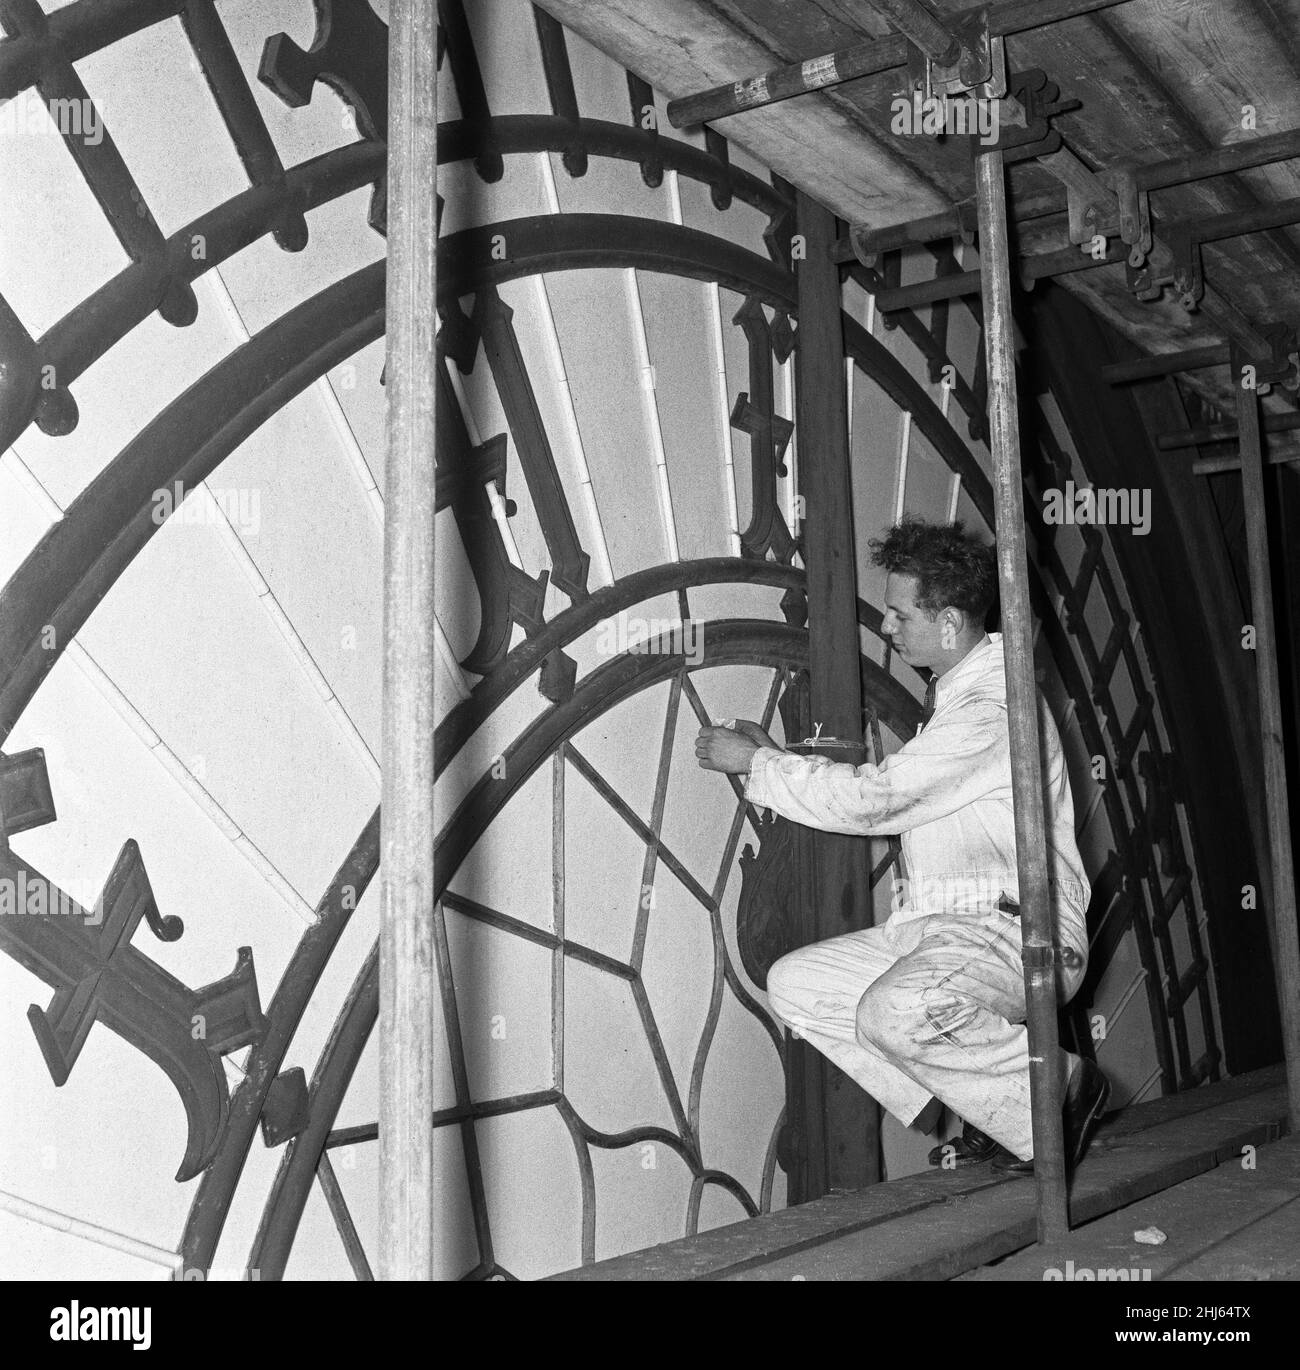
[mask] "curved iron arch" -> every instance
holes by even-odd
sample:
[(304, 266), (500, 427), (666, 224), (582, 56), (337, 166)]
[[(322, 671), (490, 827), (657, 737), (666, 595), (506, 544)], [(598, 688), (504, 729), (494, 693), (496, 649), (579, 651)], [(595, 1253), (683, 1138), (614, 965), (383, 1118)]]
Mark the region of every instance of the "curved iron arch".
[[(713, 280), (787, 309), (794, 305), (793, 278), (784, 268), (697, 230), (611, 215), (591, 215), (515, 221), (453, 235), (445, 245), (451, 268), (444, 277), (463, 292), (465, 279), (496, 283), (538, 271), (626, 265)], [(290, 201), (317, 203), (370, 182), (382, 156), (381, 145), (362, 143), (342, 148), (286, 173), (287, 188), (259, 186), (194, 222), (215, 231), (217, 255), (206, 262), (211, 266), (247, 241), (273, 229)], [(991, 525), (991, 491), (977, 464), (922, 385), (884, 347), (852, 319), (845, 320), (847, 350), (900, 406), (912, 412), (917, 426), (963, 480), (972, 499)], [(152, 261), (129, 268), (46, 335), (68, 368), (94, 353), (110, 330), (174, 283), (170, 273)], [(129, 526), (116, 530), (105, 555), (60, 603), (59, 643), (69, 640), (155, 526), (151, 523), (142, 540)], [(264, 411), (247, 432), (312, 380), (379, 334), (383, 311), (371, 310), (347, 339), (333, 339), (317, 373), (306, 367), (280, 377), (263, 396)], [(264, 342), (275, 329), (282, 344), (310, 314), (316, 327), (343, 302), (352, 308), (367, 288), (382, 291), (382, 263), (374, 263), (340, 284), (341, 295), (325, 292), (257, 335)], [(0, 685), (0, 738), (6, 733), (58, 653), (42, 652), (36, 664), (28, 656)], [(612, 124), (608, 129), (590, 128), (592, 152), (603, 153), (602, 138), (615, 149), (606, 154), (639, 161), (646, 148), (633, 132)], [(503, 131), (525, 152), (551, 137), (550, 121), (524, 118)], [(54, 572), (54, 580), (66, 579), (69, 562), (64, 547), (46, 539), (32, 555), (41, 563), (31, 578)], [(110, 484), (93, 483), (84, 495), (111, 496), (129, 452), (138, 458), (155, 426), (150, 425), (104, 474)], [(214, 468), (240, 438), (226, 428), (215, 446), (205, 446), (191, 471)], [(712, 185), (717, 177), (706, 156), (684, 145), (680, 170)], [(95, 539), (79, 516), (86, 507), (80, 498), (51, 536), (74, 529), (87, 538), (82, 546), (94, 548)], [(484, 247), (491, 234), (505, 230), (516, 249), (506, 263), (494, 263)], [(221, 369), (217, 367), (156, 420), (181, 416), (200, 394), (211, 395), (204, 383)], [(465, 128), (451, 146), (456, 155), (473, 156), (473, 132)], [(364, 868), (367, 863), (363, 833), (347, 864)], [(252, 365), (257, 338), (233, 355)], [(657, 152), (673, 155), (671, 142), (660, 139)], [(765, 189), (763, 209), (780, 197)], [(1106, 796), (1114, 826), (1117, 800)], [(148, 481), (150, 490), (171, 481)], [(112, 520), (103, 502), (104, 526)], [(1121, 813), (1116, 831), (1126, 830)]]
[[(257, 426), (319, 375), (381, 334), (384, 263), (378, 262), (331, 287), (275, 322), (218, 364), (148, 426), (83, 493), (6, 586), (0, 605), (21, 611), (3, 616), (0, 647), (28, 642), (3, 658), (18, 663), (0, 683), (0, 738), (7, 733), (58, 653), (30, 650), (45, 623), (57, 624), (60, 644), (70, 640), (116, 578), (157, 528), (150, 509), (154, 489), (202, 479)], [(792, 310), (796, 300), (790, 273), (742, 248), (677, 225), (654, 225), (614, 215), (583, 215), (558, 224), (539, 219), (509, 222), (454, 235), (447, 242), (452, 265), (443, 276), (444, 297), (546, 270), (620, 266), (680, 272), (701, 279), (718, 280)], [(967, 477), (971, 497), (983, 508), (991, 508), (991, 491), (970, 454), (924, 388), (884, 347), (851, 319), (845, 319), (849, 353), (913, 419), (948, 463)], [(186, 1262), (202, 1267), (214, 1247), (226, 1206), (204, 1182), (186, 1231)], [(239, 1142), (229, 1126), (225, 1135), (242, 1162), (235, 1171), (214, 1163), (213, 1177), (236, 1180), (261, 1108), (240, 1107)], [(275, 1073), (268, 1053), (258, 1049), (250, 1060), (249, 1105), (267, 1090)], [(191, 451), (171, 444), (170, 429), (199, 434), (215, 412), (222, 422)], [(314, 974), (295, 961), (295, 975), (315, 981), (337, 934), (313, 942)], [(322, 341), (281, 375), (269, 374), (270, 361), (303, 346), (312, 337)], [(482, 250), (494, 232), (505, 232), (516, 249), (505, 262)], [(372, 857), (363, 836), (344, 865), (373, 876)], [(457, 713), (448, 738), (459, 733), (483, 705), (473, 697)], [(328, 907), (341, 881), (336, 878), (322, 903)], [(295, 978), (298, 993), (307, 980)]]
[[(684, 671), (729, 665), (807, 668), (808, 630), (772, 622), (724, 620), (710, 621), (700, 665), (690, 665), (680, 649), (621, 655), (586, 675), (567, 702), (554, 705), (505, 751), (506, 775), (487, 804), (480, 802), (483, 790), (494, 782), (487, 774), (465, 798), (440, 834), (435, 855), (435, 899), (442, 899), (462, 859), (507, 800), (533, 775), (539, 766), (578, 731), (632, 695)], [(247, 1261), (263, 1280), (282, 1278), (311, 1185), (338, 1111), (378, 1016), (378, 956), (375, 942), (320, 1057), (310, 1085), (313, 1105), (306, 1129), (288, 1143)], [(566, 1122), (589, 1142), (610, 1147), (658, 1139), (671, 1146), (688, 1163), (696, 1180), (711, 1177), (696, 1153), (659, 1127), (637, 1127), (618, 1134), (602, 1134), (585, 1122), (569, 1104)], [(887, 683), (881, 701), (889, 703), (895, 682), (873, 662), (863, 659), (868, 679)], [(758, 1008), (731, 971), (726, 982), (751, 1010)], [(438, 947), (439, 969), (446, 973), (448, 962), (445, 944)], [(885, 717), (890, 726), (906, 729), (908, 721), (903, 717)], [(768, 1031), (779, 1054), (784, 1055), (780, 1037), (768, 1023)], [(909, 695), (913, 725), (920, 709)]]
[[(8, 734), (36, 688), (110, 586), (161, 525), (153, 518), (154, 492), (180, 483), (186, 490), (208, 476), (252, 431), (316, 379), (382, 334), (385, 263), (380, 260), (300, 304), (228, 355), (168, 406), (92, 481), (21, 565), (0, 594), (0, 659), (8, 668), (0, 678), (0, 744)], [(633, 267), (728, 284), (792, 312), (796, 301), (792, 276), (754, 253), (693, 229), (613, 215), (573, 215), (558, 229), (541, 217), (499, 223), (449, 236), (439, 293), (444, 304), (463, 293), (542, 272), (610, 267)], [(846, 316), (847, 350), (899, 406), (913, 414), (915, 424), (963, 481), (977, 507), (991, 515), (991, 487), (969, 452), (924, 388), (879, 341)], [(506, 260), (493, 260), (490, 241), (502, 234), (517, 247)], [(57, 629), (56, 647), (47, 651), (39, 642), (47, 624)]]
[[(57, 654), (30, 650), (44, 623), (57, 623), (60, 643), (69, 641), (124, 567), (157, 527), (148, 513), (152, 490), (171, 484), (182, 471), (187, 484), (210, 472), (252, 429), (322, 373), (382, 332), (383, 262), (362, 270), (285, 315), (218, 365), (159, 416), (79, 498), (10, 582), (0, 603), (7, 611), (0, 620), (0, 649), (19, 645), (26, 629), (26, 650), (5, 651), (1, 659), (17, 663), (0, 685), (0, 737), (7, 733)], [(730, 282), (742, 290), (758, 290), (779, 307), (794, 308), (793, 284), (787, 273), (754, 254), (693, 230), (606, 215), (573, 216), (566, 225), (526, 219), (469, 231), (448, 240), (453, 263), (463, 263), (469, 282), (446, 273), (445, 291), (465, 292), (476, 284), (494, 284), (543, 270), (619, 265), (661, 270), (682, 269), (672, 258), (671, 244), (682, 243), (689, 276)], [(846, 317), (846, 344), (850, 354), (913, 419), (949, 465), (959, 471), (976, 506), (991, 513), (991, 490), (966, 447), (920, 383), (879, 342)], [(223, 423), (191, 453), (172, 447), (170, 467), (158, 449), (170, 421), (194, 433), (216, 409)], [(272, 378), (267, 371), (269, 360), (313, 335), (324, 339), (307, 360)], [(479, 251), (494, 231), (508, 233), (516, 251), (502, 263)], [(448, 740), (462, 730), (482, 708), (482, 695), (459, 706)], [(190, 1237), (187, 1225), (186, 1257), (215, 1249), (215, 1236)], [(1108, 815), (1116, 832), (1127, 832), (1118, 796), (1107, 794)], [(200, 1192), (193, 1212), (203, 1229), (215, 1195)], [(255, 1053), (261, 1097), (275, 1074), (260, 1053)], [(257, 1109), (240, 1110), (246, 1126), (241, 1159), (256, 1123)], [(347, 864), (369, 868), (369, 857), (360, 841)], [(132, 500), (123, 490), (123, 471), (136, 494), (134, 514), (121, 521)], [(1046, 592), (1034, 567), (1036, 598), (1044, 605)], [(651, 227), (656, 241), (646, 261), (641, 257)], [(65, 592), (53, 610), (50, 606), (61, 587)], [(1157, 1033), (1168, 1034), (1155, 1013)], [(243, 408), (238, 399), (258, 396)]]
[[(321, 375), (379, 336), (383, 325), (384, 262), (376, 262), (302, 303), (223, 359), (150, 423), (81, 494), (9, 581), (0, 596), (0, 658), (11, 667), (0, 680), (0, 741), (7, 736), (46, 674), (121, 573), (160, 525), (153, 519), (153, 494), (157, 489), (193, 485), (205, 478), (259, 425)], [(703, 279), (725, 279), (752, 291), (756, 280), (779, 303), (793, 300), (792, 285), (765, 259), (693, 230), (666, 225), (687, 242), (692, 273)], [(586, 254), (571, 249), (562, 256), (565, 269), (617, 263), (668, 271), (673, 264), (660, 248), (643, 264), (622, 236), (628, 222), (620, 216), (600, 216), (602, 237)], [(494, 266), (486, 280), (503, 281), (550, 267), (555, 237), (532, 223), (522, 233), (503, 225), (528, 250)], [(869, 337), (858, 351), (880, 360), (891, 391), (932, 409), (921, 422), (943, 442), (942, 417), (920, 387)], [(364, 833), (344, 865), (349, 871), (374, 873)], [(257, 1052), (249, 1071), (263, 1100), (275, 1073)], [(40, 640), (47, 624), (56, 628), (55, 649), (45, 650)], [(256, 1123), (256, 1111), (240, 1110), (247, 1134), (242, 1153)], [(464, 288), (449, 272), (444, 277), (445, 298)], [(322, 908), (338, 903), (338, 876), (322, 901)], [(195, 1198), (198, 1212), (211, 1212), (210, 1193)], [(334, 940), (316, 938), (311, 945), (323, 949)], [(868, 625), (878, 628), (878, 616), (866, 611)]]
[[(783, 193), (737, 169), (691, 146), (660, 137), (651, 144), (632, 129), (593, 120), (557, 120), (544, 116), (507, 116), (489, 120), (488, 137), (498, 152), (563, 151), (577, 135), (591, 154), (643, 162), (650, 151), (663, 164), (768, 213), (776, 224)], [(192, 231), (209, 230), (219, 247), (238, 236), (240, 246), (275, 229), (286, 215), (344, 193), (373, 181), (382, 167), (383, 145), (364, 141), (340, 148), (262, 183), (205, 215), (170, 242)], [(57, 358), (57, 375), (74, 378), (136, 323), (154, 311), (182, 274), (155, 256), (131, 266), (61, 320), (39, 344)], [(181, 11), (185, 0), (144, 0), (106, 5), (96, 0), (84, 0), (50, 14), (40, 40), (22, 35), (0, 42), (0, 94), (11, 95), (34, 83), (40, 74), (46, 32), (64, 61), (76, 60)], [(845, 319), (847, 348), (870, 375), (892, 381), (891, 398), (915, 414), (917, 425), (953, 469), (961, 471), (967, 490), (991, 527), (992, 513), (987, 484), (967, 451), (919, 383), (852, 319)], [(1107, 739), (1095, 709), (1095, 662), (1075, 660), (1067, 635), (1077, 630), (1058, 621), (1037, 568), (1031, 566), (1032, 588), (1055, 657), (1078, 708), (1085, 739), (1094, 753), (1106, 753)], [(1142, 861), (1133, 829), (1144, 821), (1144, 806), (1131, 773), (1122, 777), (1134, 818), (1130, 823), (1118, 787), (1106, 786), (1103, 803), (1121, 853), (1125, 881), (1151, 879), (1150, 861)], [(377, 822), (377, 814), (363, 832), (319, 907), (328, 907), (347, 877), (368, 881), (373, 873), (367, 836)], [(1169, 1027), (1156, 971), (1147, 986), (1158, 1051), (1167, 1079), (1172, 1077)], [(444, 161), (474, 157), (485, 130), (465, 125), (443, 125)], [(25, 703), (10, 715), (3, 702), (35, 691), (43, 672), (28, 680), (7, 678), (0, 687), (0, 739), (7, 734)], [(48, 432), (66, 431), (67, 409), (54, 403), (40, 416), (49, 420)], [(59, 575), (67, 564), (64, 547), (49, 548), (43, 569)], [(9, 368), (7, 400), (25, 383), (22, 366)], [(90, 605), (91, 609), (116, 578), (109, 574)], [(135, 551), (117, 548), (115, 555), (125, 552), (124, 566)], [(17, 423), (20, 429), (31, 417), (30, 408)], [(318, 931), (312, 928), (303, 938), (304, 946)], [(8, 618), (0, 614), (0, 639)]]

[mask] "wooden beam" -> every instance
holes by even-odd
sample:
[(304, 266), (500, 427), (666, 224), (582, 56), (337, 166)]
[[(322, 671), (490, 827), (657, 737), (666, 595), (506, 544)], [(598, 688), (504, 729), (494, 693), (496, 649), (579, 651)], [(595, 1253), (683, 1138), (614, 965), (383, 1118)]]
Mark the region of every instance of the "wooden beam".
[[(1147, 191), (1170, 188), (1300, 157), (1300, 128), (1229, 143), (1206, 152), (1194, 153), (1134, 168), (1136, 188)], [(858, 252), (867, 255), (957, 235), (962, 229), (963, 208), (969, 209), (969, 200), (958, 206), (908, 222), (857, 230)], [(1067, 200), (1064, 188), (1037, 192), (1017, 206), (1016, 225), (1066, 212)], [(854, 260), (855, 252), (848, 234), (837, 240), (833, 254), (839, 262)]]
[[(959, 1203), (929, 1205), (905, 1216), (801, 1250), (797, 1249), (720, 1276), (726, 1282), (807, 1280), (896, 1281), (947, 1281), (1025, 1247), (1034, 1237), (1031, 1185), (1017, 1180), (1001, 1184), (991, 1183), (967, 1193)], [(1089, 1153), (1074, 1183), (1073, 1205), (1079, 1221), (1086, 1223), (1209, 1170), (1227, 1159), (1239, 1160), (1243, 1146), (1259, 1147), (1275, 1138), (1287, 1103), (1280, 1090), (1196, 1114), (1192, 1119), (1152, 1128), (1129, 1145)]]
[[(807, 257), (797, 265), (798, 309), (796, 392), (800, 487), (805, 501), (802, 547), (807, 576), (811, 716), (826, 734), (857, 744), (842, 756), (856, 766), (865, 760), (857, 612), (857, 585), (840, 275), (828, 252), (835, 235), (835, 220), (830, 211), (800, 191), (796, 201), (797, 231), (805, 236)], [(859, 1188), (880, 1180), (880, 1108), (853, 1081), (826, 1063), (825, 1134), (828, 1184), (833, 1188)], [(870, 925), (872, 901), (868, 839), (816, 831), (813, 835), (814, 863), (813, 921), (819, 940)]]
[(1300, 1250), (1294, 1236), (1300, 1228), (1300, 1197), (1262, 1217), (1177, 1267), (1167, 1279), (1182, 1281), (1245, 1281), (1250, 1280), (1295, 1281), (1300, 1279)]
[[(962, 1276), (963, 1280), (981, 1282), (1053, 1279), (1065, 1274), (1066, 1259), (1092, 1271), (1117, 1269), (1143, 1281), (1187, 1277), (1186, 1267), (1204, 1262), (1212, 1269), (1222, 1244), (1239, 1236), (1248, 1240), (1255, 1225), (1281, 1210), (1290, 1209), (1291, 1237), (1287, 1252), (1290, 1262), (1259, 1262), (1257, 1278), (1285, 1278), (1288, 1264), (1293, 1272), (1300, 1261), (1300, 1244), (1294, 1236), (1300, 1229), (1300, 1138), (1290, 1137), (1258, 1149), (1255, 1168), (1247, 1170), (1238, 1165), (1222, 1165), (1072, 1233), (1066, 1252), (1033, 1246), (993, 1266)], [(1169, 1240), (1155, 1247), (1134, 1243), (1134, 1230), (1153, 1227), (1163, 1231)]]
[(984, 279), (983, 303), (989, 375), (989, 424), (994, 473), (996, 533), (1009, 720), (1013, 801), (1024, 960), (1039, 1241), (1061, 1240), (1068, 1232), (1055, 970), (1054, 931), (1048, 893), (1046, 842), (1032, 631), (1011, 298), (1011, 268), (1007, 236), (1004, 157), (995, 150), (976, 159), (977, 204)]
[[(674, 128), (688, 127), (771, 105), (786, 99), (906, 65), (911, 47), (907, 32), (933, 56), (949, 56), (954, 60), (955, 28), (978, 13), (978, 9), (946, 17), (943, 24), (915, 0), (871, 0), (875, 8), (890, 17), (903, 32), (896, 36), (862, 42), (821, 56), (777, 67), (757, 76), (732, 81), (668, 103), (668, 116)], [(989, 15), (990, 36), (1004, 36), (1115, 6), (1126, 0), (1022, 0), (997, 7)]]
[(1300, 929), (1297, 925), (1296, 891), (1284, 742), (1284, 727), (1275, 626), (1258, 396), (1254, 387), (1245, 384), (1249, 358), (1234, 348), (1233, 363), (1242, 464), (1242, 490), (1255, 645), (1272, 884), (1271, 913), (1275, 975), (1286, 1060), (1291, 1130), (1300, 1132)]
[(433, 1280), (433, 1088), (435, 977), (434, 966), (434, 538), (435, 510), (437, 53), (435, 8), (422, 0), (394, 0), (390, 10), (386, 374), (387, 430), (384, 559), (381, 883), (379, 949), (379, 1277), (386, 1280)]
[(876, 11), (891, 20), (895, 28), (938, 65), (951, 67), (956, 64), (963, 51), (963, 45), (951, 26), (942, 22), (918, 0), (867, 0)]
[[(1223, 424), (1184, 430), (1159, 436), (1157, 440), (1158, 450), (1165, 451), (1237, 440), (1241, 431), (1239, 425)], [(1262, 420), (1262, 431), (1268, 433), (1290, 431), (1300, 428), (1300, 411), (1281, 414), (1268, 414)], [(1261, 427), (1257, 415), (1256, 426)]]
[(1111, 384), (1118, 384), (1169, 375), (1180, 371), (1198, 369), (1228, 363), (1230, 350), (1227, 344), (1216, 345), (1165, 353), (1126, 362), (1108, 364), (1100, 369), (1101, 379)]
[[(1181, 232), (1195, 241), (1216, 241), (1300, 221), (1300, 197), (1256, 209), (1174, 222), (1161, 226), (1149, 259), (1155, 280), (1168, 279), (1173, 275), (1173, 257), (1167, 244)], [(1057, 251), (1021, 256), (1018, 265), (1021, 279), (1028, 284), (1041, 279), (1094, 270), (1125, 261), (1129, 248), (1118, 240), (1108, 245), (1105, 257), (1095, 258), (1075, 245)], [(976, 294), (981, 288), (981, 271), (974, 269), (877, 293), (877, 307), (884, 312), (925, 306), (941, 300)], [(1267, 350), (1260, 334), (1237, 308), (1207, 285), (1205, 292), (1206, 314), (1223, 327), (1232, 339), (1255, 351)], [(1091, 185), (1101, 195), (1110, 195), (1094, 174), (1064, 147), (1050, 157), (1039, 158), (1040, 164), (1081, 191)], [(1099, 222), (1098, 231), (1103, 232), (1112, 225)]]
[[(907, 218), (944, 209), (946, 200), (932, 184), (918, 177), (887, 131), (869, 128), (839, 91), (814, 93), (785, 107), (747, 111), (717, 124), (717, 131), (744, 148), (770, 170), (795, 183), (845, 217), (875, 220), (887, 214)], [(670, 98), (715, 81), (730, 80), (735, 72), (760, 69), (776, 60), (772, 48), (741, 31), (718, 9), (699, 0), (654, 0), (653, 17), (644, 0), (538, 0), (539, 5), (571, 31), (610, 55)]]
[(881, 290), (875, 293), (876, 308), (885, 313), (908, 309), (918, 309), (938, 302), (979, 294), (982, 288), (982, 279), (979, 269), (970, 269), (891, 289)]
[[(1032, 1190), (1027, 1183), (995, 1174), (985, 1165), (950, 1171), (934, 1169), (849, 1194), (836, 1195), (550, 1276), (560, 1282), (725, 1280), (770, 1274), (807, 1276), (817, 1266), (842, 1279), (854, 1261), (869, 1267), (876, 1278), (947, 1278), (1033, 1242)], [(1287, 1108), (1280, 1066), (1133, 1106), (1104, 1121), (1078, 1175), (1074, 1194), (1082, 1217), (1092, 1219), (1214, 1167), (1237, 1144), (1257, 1144), (1273, 1135)], [(838, 1248), (843, 1260), (823, 1266), (822, 1252)]]
[[(1207, 475), (1241, 470), (1242, 464), (1240, 455), (1198, 459), (1192, 463), (1191, 470), (1194, 475)], [(1300, 463), (1300, 450), (1293, 447), (1289, 450), (1268, 452), (1266, 460), (1268, 465), (1275, 466)]]
[(1219, 241), (1249, 233), (1265, 231), (1291, 226), (1300, 221), (1300, 197), (1291, 197), (1285, 200), (1244, 209), (1233, 210), (1195, 220), (1185, 221), (1195, 239), (1201, 242)]

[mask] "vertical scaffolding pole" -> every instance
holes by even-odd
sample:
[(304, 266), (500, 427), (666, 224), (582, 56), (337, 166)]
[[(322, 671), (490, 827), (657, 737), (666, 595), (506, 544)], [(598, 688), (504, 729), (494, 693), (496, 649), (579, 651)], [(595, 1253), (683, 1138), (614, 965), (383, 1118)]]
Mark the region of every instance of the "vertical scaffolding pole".
[(1068, 1231), (1052, 920), (1048, 893), (1043, 781), (1041, 772), (1014, 356), (1003, 154), (998, 150), (976, 157), (976, 187), (989, 387), (989, 421), (994, 472), (997, 545), (1009, 718), (1014, 814), (1026, 992), (1035, 1173), (1038, 1202), (1038, 1239), (1043, 1245), (1064, 1239)]
[(1257, 392), (1244, 373), (1250, 361), (1234, 346), (1232, 371), (1235, 377), (1245, 525), (1255, 647), (1272, 886), (1271, 912), (1274, 970), (1279, 1002), (1288, 1085), (1290, 1126), (1293, 1133), (1300, 1131), (1300, 948), (1284, 744), (1283, 723), (1264, 487), (1264, 468)]
[(381, 888), (379, 951), (379, 1278), (389, 1280), (433, 1279), (432, 1166), (434, 949), (434, 620), (436, 200), (437, 99), (436, 10), (427, 0), (393, 0), (389, 30), (389, 94), (386, 383), (387, 424), (384, 555)]
[[(855, 743), (840, 756), (858, 766), (865, 760), (852, 494), (840, 272), (831, 255), (837, 231), (831, 211), (800, 191), (796, 199), (797, 229), (804, 236), (806, 257), (797, 263), (798, 315), (796, 362), (797, 427), (800, 441), (800, 483), (806, 506), (803, 547), (807, 578), (811, 717), (826, 733)], [(880, 1106), (829, 1062), (819, 1063), (823, 1085), (825, 1178), (826, 1189), (858, 1189), (880, 1181)], [(872, 899), (866, 839), (816, 831), (811, 834), (814, 854), (810, 913), (817, 941), (871, 924)]]

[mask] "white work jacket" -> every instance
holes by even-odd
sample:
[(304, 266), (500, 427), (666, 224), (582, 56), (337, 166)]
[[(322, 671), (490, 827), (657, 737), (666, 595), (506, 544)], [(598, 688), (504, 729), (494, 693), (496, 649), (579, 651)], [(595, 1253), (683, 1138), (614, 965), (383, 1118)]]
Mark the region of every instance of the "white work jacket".
[[(880, 763), (856, 767), (821, 755), (803, 756), (763, 747), (753, 755), (745, 795), (754, 804), (813, 828), (852, 835), (900, 835), (908, 877), (895, 889), (894, 922), (936, 914), (988, 914), (1006, 899), (1019, 903), (1004, 659), (1001, 633), (992, 633), (937, 680), (934, 714), (914, 738)], [(1075, 839), (1073, 799), (1057, 726), (1038, 691), (1040, 751), (1050, 818), (1047, 831), (1049, 889), (1058, 940), (1087, 955), (1086, 912), (1091, 890)]]

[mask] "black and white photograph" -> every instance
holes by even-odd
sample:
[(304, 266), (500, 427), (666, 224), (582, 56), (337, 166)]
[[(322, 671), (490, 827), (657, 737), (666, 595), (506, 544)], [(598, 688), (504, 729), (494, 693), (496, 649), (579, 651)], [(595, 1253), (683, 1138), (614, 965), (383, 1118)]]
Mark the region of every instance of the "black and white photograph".
[(930, 1326), (934, 1352), (967, 1354), (974, 1310), (1036, 1343), (1270, 1346), (1292, 1322), (1275, 1286), (1300, 1279), (1300, 691), (1300, 0), (375, 0), (0, 0), (0, 1296), (41, 1355), (73, 1342), (188, 1354), (200, 1319), (264, 1317), (276, 1351), (367, 1308), (425, 1308), (415, 1284), (542, 1283), (586, 1319), (586, 1284), (887, 1284), (862, 1340)]

